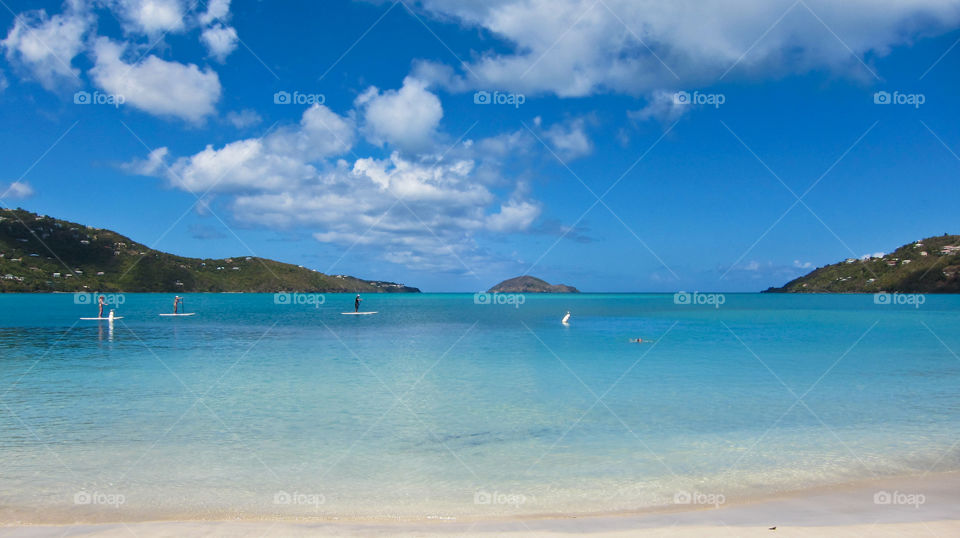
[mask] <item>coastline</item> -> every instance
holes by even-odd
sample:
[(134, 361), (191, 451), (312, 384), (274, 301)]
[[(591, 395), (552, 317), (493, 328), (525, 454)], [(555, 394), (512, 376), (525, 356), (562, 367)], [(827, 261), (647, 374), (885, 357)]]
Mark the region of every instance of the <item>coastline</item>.
[[(604, 537), (662, 535), (666, 530), (672, 536), (731, 535), (742, 536), (769, 535), (771, 526), (787, 536), (936, 535), (957, 535), (960, 531), (960, 516), (955, 509), (960, 503), (960, 471), (921, 476), (890, 478), (784, 493), (753, 501), (714, 508), (694, 509), (687, 505), (617, 514), (549, 515), (493, 519), (458, 518), (450, 521), (440, 517), (416, 521), (389, 521), (385, 519), (312, 521), (284, 519), (232, 520), (184, 520), (43, 525), (0, 522), (0, 535), (21, 538), (55, 535), (86, 536), (128, 536), (132, 533), (141, 537), (185, 535), (214, 536), (359, 536), (381, 535), (402, 536), (516, 536), (532, 534), (540, 536), (562, 536), (574, 533)], [(885, 493), (892, 500), (884, 504)]]

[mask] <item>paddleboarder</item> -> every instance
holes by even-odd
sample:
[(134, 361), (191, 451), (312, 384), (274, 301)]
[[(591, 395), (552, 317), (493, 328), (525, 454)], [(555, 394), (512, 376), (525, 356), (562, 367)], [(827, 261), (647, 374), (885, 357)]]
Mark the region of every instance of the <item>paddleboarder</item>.
[(98, 308), (99, 306), (98, 314), (98, 318), (103, 318), (103, 312), (105, 304), (105, 296), (101, 295), (99, 295), (98, 300)]
[(356, 296), (355, 303), (355, 313), (359, 311), (359, 307), (362, 300), (359, 294)]
[(183, 301), (182, 297), (178, 296), (175, 296), (173, 313), (176, 314), (178, 313), (178, 307), (182, 305), (182, 301)]

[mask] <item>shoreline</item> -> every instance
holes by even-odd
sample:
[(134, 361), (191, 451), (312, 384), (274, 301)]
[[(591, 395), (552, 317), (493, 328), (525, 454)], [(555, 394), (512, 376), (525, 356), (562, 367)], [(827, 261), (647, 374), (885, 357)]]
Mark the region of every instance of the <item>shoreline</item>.
[(584, 514), (552, 514), (498, 517), (463, 517), (425, 516), (419, 519), (401, 518), (317, 518), (193, 519), (60, 524), (0, 523), (0, 536), (29, 537), (68, 534), (72, 536), (107, 535), (168, 536), (186, 534), (208, 536), (318, 535), (329, 536), (364, 536), (384, 534), (404, 536), (495, 535), (564, 535), (582, 533), (598, 536), (633, 536), (643, 533), (659, 534), (670, 528), (670, 535), (691, 536), (722, 532), (734, 535), (756, 532), (768, 533), (770, 527), (816, 536), (876, 534), (880, 526), (887, 526), (893, 535), (938, 532), (954, 535), (960, 534), (960, 471), (927, 475), (878, 479), (781, 493), (755, 500), (699, 509), (690, 505), (673, 505), (628, 512)]

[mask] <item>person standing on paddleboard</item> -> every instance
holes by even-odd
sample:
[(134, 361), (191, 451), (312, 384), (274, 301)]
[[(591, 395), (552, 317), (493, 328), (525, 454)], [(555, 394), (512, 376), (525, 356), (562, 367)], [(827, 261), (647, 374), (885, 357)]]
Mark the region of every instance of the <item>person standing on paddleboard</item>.
[(174, 305), (174, 309), (173, 313), (176, 314), (178, 313), (178, 307), (182, 302), (182, 298), (179, 296), (175, 296)]
[(360, 303), (362, 300), (359, 294), (356, 296), (355, 303), (355, 312), (358, 312), (360, 304)]
[(98, 300), (98, 308), (99, 306), (98, 316), (99, 318), (103, 318), (103, 312), (105, 304), (105, 298), (103, 295), (99, 295)]

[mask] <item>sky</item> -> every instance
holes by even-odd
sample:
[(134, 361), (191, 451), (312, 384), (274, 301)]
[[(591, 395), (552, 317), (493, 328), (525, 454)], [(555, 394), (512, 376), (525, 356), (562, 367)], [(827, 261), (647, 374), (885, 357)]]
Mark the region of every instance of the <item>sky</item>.
[(156, 249), (192, 257), (262, 256), (330, 273), (401, 282), (431, 292), (484, 290), (506, 278), (527, 274), (592, 292), (761, 291), (840, 260), (888, 251), (919, 238), (957, 232), (960, 156), (960, 0), (496, 0), (308, 1), (200, 0), (0, 0), (0, 204), (117, 231)]

